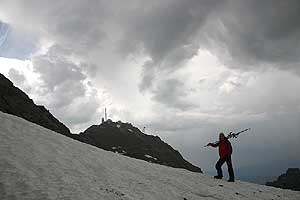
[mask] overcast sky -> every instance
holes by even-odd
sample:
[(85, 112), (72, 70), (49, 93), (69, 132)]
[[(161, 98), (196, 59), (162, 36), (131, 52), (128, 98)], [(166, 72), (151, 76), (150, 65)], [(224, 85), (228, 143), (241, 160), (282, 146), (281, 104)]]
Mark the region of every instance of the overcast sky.
[(300, 136), (300, 0), (155, 0), (151, 1), (131, 0), (127, 1), (115, 0), (106, 1), (60, 0), (0, 0), (0, 71), (28, 94), (38, 104), (45, 105), (52, 113), (75, 133), (82, 131), (91, 125), (100, 123), (104, 108), (108, 109), (108, 118), (130, 122), (141, 128), (146, 126), (146, 133), (158, 135), (177, 149), (190, 161), (208, 171), (213, 169), (217, 154), (216, 149), (202, 148), (207, 142), (216, 140), (219, 132), (237, 131), (251, 126), (251, 131), (232, 141), (234, 148), (234, 165), (238, 167), (270, 163), (299, 164)]

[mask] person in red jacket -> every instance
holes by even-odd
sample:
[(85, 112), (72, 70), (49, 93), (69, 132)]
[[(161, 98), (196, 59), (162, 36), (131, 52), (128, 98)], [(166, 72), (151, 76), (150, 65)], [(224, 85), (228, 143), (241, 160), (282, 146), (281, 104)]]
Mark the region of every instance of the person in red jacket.
[(228, 167), (229, 179), (228, 181), (230, 182), (234, 182), (235, 178), (234, 177), (234, 173), (232, 165), (231, 156), (232, 152), (232, 148), (231, 144), (227, 138), (225, 137), (224, 133), (220, 133), (219, 136), (219, 141), (216, 143), (208, 143), (207, 146), (215, 147), (219, 147), (219, 155), (220, 157), (215, 166), (217, 170), (217, 176), (214, 176), (214, 178), (218, 179), (222, 179), (223, 177), (222, 168), (221, 168), (224, 163), (226, 162)]

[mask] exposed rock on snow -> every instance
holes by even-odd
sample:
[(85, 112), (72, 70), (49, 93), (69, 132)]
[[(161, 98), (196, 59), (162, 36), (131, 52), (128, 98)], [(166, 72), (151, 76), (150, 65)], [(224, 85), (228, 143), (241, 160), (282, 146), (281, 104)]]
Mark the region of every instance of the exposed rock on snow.
[(60, 199), (85, 200), (134, 200), (138, 199), (153, 200), (178, 200), (225, 199), (232, 200), (236, 199), (245, 200), (253, 199), (258, 200), (269, 200), (273, 199), (300, 200), (300, 192), (286, 190), (243, 182), (228, 183), (222, 180), (215, 180), (207, 175), (150, 163), (112, 153), (77, 141), (56, 133), (20, 118), (0, 112), (0, 200), (13, 200), (26, 199), (35, 200), (39, 199), (48, 200)]

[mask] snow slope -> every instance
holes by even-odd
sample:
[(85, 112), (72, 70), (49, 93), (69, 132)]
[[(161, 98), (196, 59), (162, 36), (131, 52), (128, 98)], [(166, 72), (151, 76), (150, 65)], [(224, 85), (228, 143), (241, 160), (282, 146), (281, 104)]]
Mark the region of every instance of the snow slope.
[(177, 169), (150, 163), (102, 150), (97, 148), (74, 140), (46, 129), (17, 117), (6, 114), (0, 112), (0, 200), (13, 199), (39, 199), (44, 200), (49, 199), (80, 200), (97, 199), (118, 200), (155, 199), (160, 200), (227, 199), (269, 199), (300, 199), (300, 192), (285, 190), (243, 182), (228, 183), (221, 180), (215, 180), (206, 175), (195, 173), (182, 169)]

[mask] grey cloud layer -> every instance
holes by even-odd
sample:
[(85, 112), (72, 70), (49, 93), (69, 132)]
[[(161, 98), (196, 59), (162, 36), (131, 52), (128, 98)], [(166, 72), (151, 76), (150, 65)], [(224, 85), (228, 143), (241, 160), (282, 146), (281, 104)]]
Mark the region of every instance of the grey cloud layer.
[(143, 78), (140, 87), (141, 90), (151, 88), (154, 77), (162, 70), (172, 71), (182, 66), (183, 62), (189, 59), (196, 54), (199, 47), (198, 40), (196, 36), (201, 27), (212, 10), (216, 9), (218, 6), (222, 5), (221, 1), (211, 1), (203, 0), (199, 1), (193, 0), (188, 1), (156, 1), (147, 5), (142, 5), (133, 11), (122, 26), (124, 32), (124, 36), (121, 41), (121, 50), (126, 53), (132, 53), (132, 51), (137, 51), (142, 50), (151, 57), (151, 62), (146, 63), (143, 67), (144, 69)]
[(50, 49), (46, 55), (37, 56), (33, 58), (34, 71), (39, 74), (42, 81), (42, 84), (38, 86), (40, 89), (40, 96), (47, 97), (41, 102), (47, 105), (70, 126), (78, 126), (89, 122), (92, 120), (99, 114), (97, 110), (101, 103), (99, 101), (97, 91), (88, 92), (89, 88), (87, 76), (84, 74), (83, 68), (80, 64), (76, 64), (66, 59), (68, 58), (64, 56), (59, 56), (56, 54), (52, 54), (53, 50)]
[(206, 38), (212, 51), (214, 52), (227, 63), (229, 67), (245, 69), (250, 67), (255, 68), (262, 64), (270, 64), (281, 69), (291, 69), (298, 72), (299, 59), (300, 45), (300, 25), (299, 18), (300, 2), (296, 0), (289, 0), (285, 1), (277, 0), (269, 0), (261, 1), (257, 0), (251, 1), (236, 1), (230, 0), (222, 9), (215, 13), (207, 24), (206, 29)]
[(32, 25), (39, 25), (43, 32), (47, 33), (59, 43), (65, 45), (74, 52), (78, 51), (82, 53), (101, 46), (101, 41), (117, 36), (115, 43), (121, 52), (127, 54), (143, 49), (153, 60), (153, 66), (171, 68), (176, 66), (185, 59), (188, 59), (195, 54), (204, 37), (219, 47), (225, 47), (234, 58), (234, 59), (243, 63), (250, 63), (259, 61), (278, 62), (298, 62), (300, 24), (298, 20), (299, 16), (300, 2), (296, 0), (234, 1), (203, 0), (173, 1), (168, 0), (147, 2), (133, 1), (129, 4), (118, 1), (112, 1), (108, 4), (102, 1), (91, 1), (87, 3), (80, 1), (72, 1), (71, 6), (69, 1), (38, 1), (32, 0), (24, 2), (20, 1), (5, 1), (1, 4), (9, 10), (18, 11), (12, 19), (21, 16), (20, 23), (31, 21)]
[[(223, 3), (219, 1), (215, 0), (162, 1), (133, 1), (129, 4), (118, 1), (112, 1), (108, 4), (101, 1), (90, 1), (88, 4), (81, 1), (72, 1), (71, 6), (69, 1), (54, 1), (50, 3), (47, 1), (36, 1), (32, 0), (27, 2), (15, 1), (4, 1), (3, 5), (18, 12), (17, 16), (11, 14), (11, 18), (17, 22), (15, 18), (20, 18), (21, 23), (31, 22), (37, 30), (46, 35), (59, 45), (63, 46), (84, 59), (94, 55), (95, 51), (97, 52), (99, 48), (111, 48), (107, 46), (115, 46), (116, 53), (118, 52), (126, 55), (137, 52), (142, 51), (151, 58), (152, 64), (143, 67), (157, 68), (160, 70), (178, 68), (187, 59), (196, 54), (198, 47), (196, 34), (205, 21), (210, 12)], [(147, 77), (145, 83), (142, 81), (143, 88), (147, 88), (147, 82), (151, 82)], [(152, 70), (145, 70), (144, 76), (149, 77), (147, 72)], [(110, 42), (103, 42), (103, 40), (109, 40)]]
[(130, 4), (114, 0), (109, 3), (102, 1), (89, 1), (89, 3), (77, 0), (72, 2), (66, 1), (38, 1), (34, 0), (24, 1), (3, 0), (0, 4), (5, 10), (9, 22), (17, 26), (23, 26), (33, 30), (43, 38), (47, 38), (55, 44), (43, 57), (34, 58), (35, 71), (40, 74), (47, 90), (55, 91), (54, 100), (53, 105), (60, 107), (68, 105), (70, 100), (86, 93), (82, 83), (88, 76), (98, 80), (116, 78), (115, 72), (122, 67), (122, 58), (126, 61), (126, 56), (131, 55), (150, 57), (148, 61), (143, 64), (139, 87), (140, 91), (149, 91), (152, 95), (152, 100), (170, 107), (186, 108), (192, 105), (183, 101), (184, 95), (188, 96), (187, 91), (183, 92), (180, 83), (184, 80), (162, 81), (163, 87), (157, 87), (160, 83), (152, 84), (163, 79), (158, 77), (170, 73), (183, 66), (186, 61), (196, 54), (199, 48), (206, 48), (217, 55), (227, 66), (242, 69), (252, 69), (257, 68), (262, 64), (267, 63), (281, 69), (298, 70), (300, 48), (298, 11), (300, 4), (298, 0), (276, 1), (239, 1), (195, 0), (181, 1), (177, 0), (153, 1), (132, 1)]
[(149, 56), (151, 60), (144, 65), (140, 86), (141, 91), (150, 89), (155, 78), (162, 71), (172, 71), (182, 67), (184, 62), (196, 54), (199, 47), (207, 48), (218, 56), (225, 63), (230, 67), (245, 69), (257, 67), (261, 64), (271, 64), (281, 69), (293, 69), (298, 71), (299, 58), (300, 46), (299, 37), (300, 33), (299, 14), (300, 3), (296, 0), (279, 1), (232, 1), (203, 0), (173, 1), (168, 0), (162, 1), (133, 1), (129, 4), (118, 1), (112, 1), (108, 4), (102, 1), (91, 1), (87, 3), (80, 1), (72, 1), (71, 6), (69, 1), (58, 1), (48, 2), (30, 0), (25, 2), (17, 1), (3, 1), (8, 8), (17, 10), (23, 16), (24, 24), (29, 20), (38, 27), (42, 33), (48, 35), (57, 45), (62, 47), (91, 64), (98, 65), (97, 61), (105, 60), (106, 54), (98, 49), (112, 49), (112, 53), (127, 55), (142, 52), (145, 56)]
[[(39, 74), (43, 84), (41, 88), (49, 106), (67, 123), (82, 127), (93, 120), (97, 122), (97, 111), (101, 105), (95, 90), (88, 97), (86, 83), (89, 79), (99, 88), (106, 84), (110, 86), (110, 93), (115, 93), (117, 97), (131, 97), (129, 101), (133, 104), (136, 98), (129, 90), (136, 87), (127, 88), (128, 83), (139, 83), (140, 92), (149, 93), (154, 104), (155, 119), (149, 119), (150, 126), (166, 132), (180, 131), (180, 135), (188, 131), (193, 142), (208, 135), (225, 127), (236, 126), (242, 122), (249, 121), (248, 125), (266, 117), (271, 121), (263, 130), (268, 134), (273, 134), (274, 124), (280, 124), (280, 115), (298, 119), (300, 114), (289, 115), (299, 111), (299, 95), (295, 92), (300, 84), (299, 77), (287, 73), (259, 71), (266, 66), (299, 73), (300, 33), (300, 0), (255, 0), (249, 1), (223, 0), (165, 0), (143, 1), (138, 0), (126, 1), (115, 0), (105, 1), (62, 0), (58, 1), (25, 0), (1, 0), (0, 5), (1, 12), (11, 24), (25, 28), (41, 38), (48, 40), (54, 44), (45, 55), (33, 57), (34, 70)], [(184, 68), (185, 62), (197, 54), (199, 48), (208, 50), (228, 67), (238, 71), (257, 71), (267, 73), (267, 75), (256, 73), (252, 76), (259, 78), (253, 81), (230, 81), (231, 72), (226, 75), (219, 75), (219, 80), (209, 81), (210, 77), (199, 77), (202, 83), (195, 87), (197, 91), (192, 103), (188, 99), (190, 92), (187, 88), (186, 79), (171, 76), (176, 70)], [(146, 58), (147, 62), (141, 63), (141, 76), (138, 81), (132, 80), (124, 66), (132, 68), (127, 61), (129, 56)], [(219, 88), (225, 83), (237, 89), (229, 94), (220, 94)], [(300, 128), (294, 122), (290, 128), (289, 138), (294, 139), (296, 130)], [(11, 70), (10, 76), (21, 83), (23, 75)], [(136, 122), (145, 123), (138, 115)], [(199, 66), (199, 69), (209, 68), (211, 66)], [(123, 105), (130, 111), (127, 101)], [(263, 120), (258, 128), (265, 126)], [(188, 113), (192, 107), (194, 112)], [(288, 126), (288, 118), (284, 122)], [(137, 106), (132, 106), (135, 112)]]
[(176, 79), (167, 79), (169, 80), (164, 80), (160, 82), (159, 82), (153, 97), (154, 100), (165, 105), (166, 106), (171, 108), (183, 110), (187, 110), (191, 108), (196, 108), (196, 105), (185, 100), (185, 98), (187, 95), (187, 89), (184, 85), (184, 83)]

